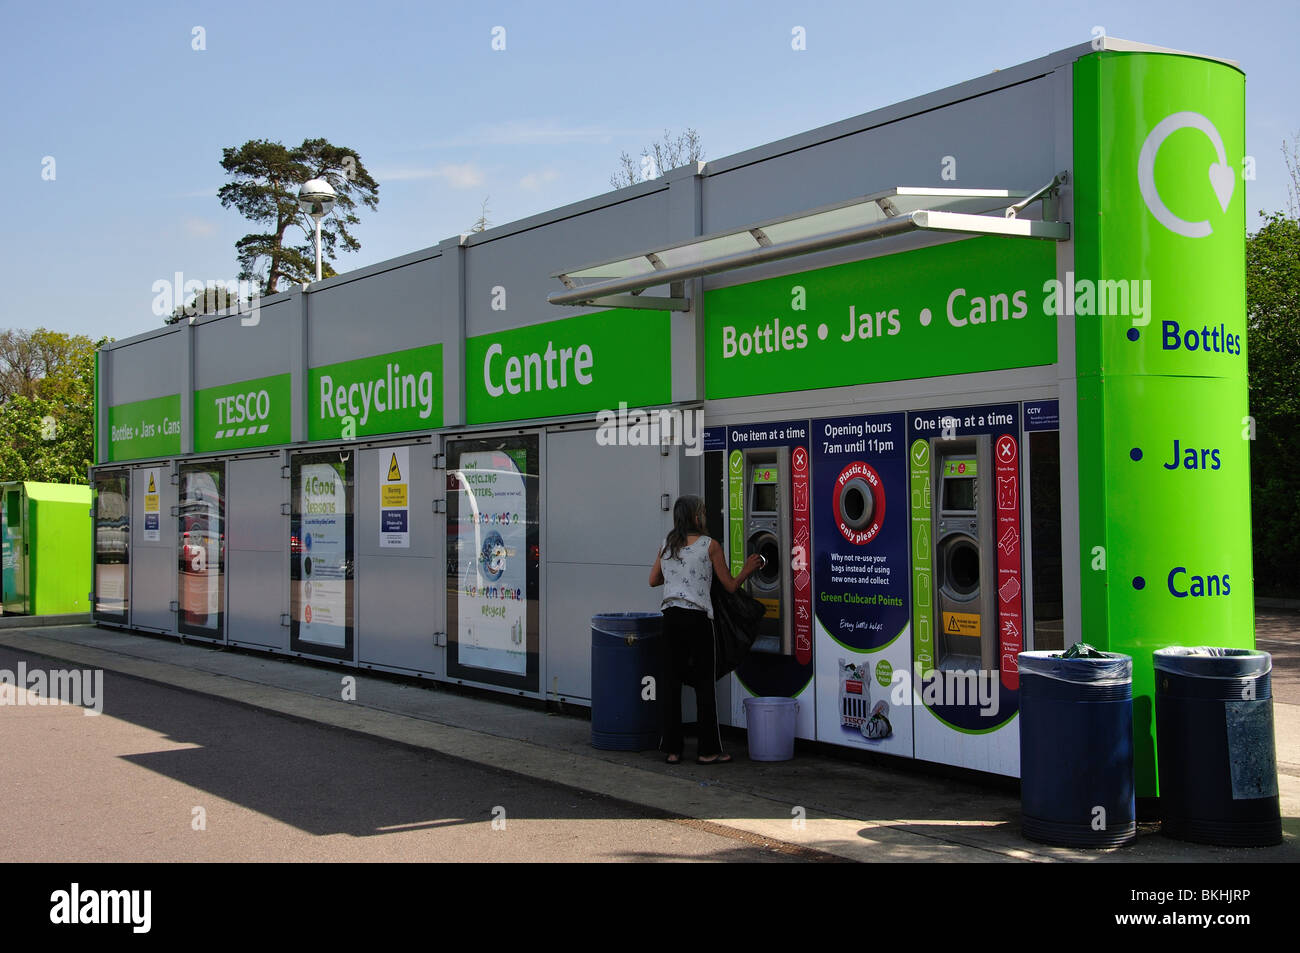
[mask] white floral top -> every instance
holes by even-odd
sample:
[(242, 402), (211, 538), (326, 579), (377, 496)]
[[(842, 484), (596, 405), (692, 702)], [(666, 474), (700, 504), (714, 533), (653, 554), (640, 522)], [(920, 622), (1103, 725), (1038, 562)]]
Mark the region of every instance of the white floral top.
[(661, 567), (665, 582), (661, 608), (675, 607), (705, 611), (709, 618), (713, 618), (710, 590), (713, 577), (713, 568), (709, 555), (710, 537), (701, 534), (693, 544), (681, 547), (678, 559), (671, 559), (666, 549), (661, 558)]

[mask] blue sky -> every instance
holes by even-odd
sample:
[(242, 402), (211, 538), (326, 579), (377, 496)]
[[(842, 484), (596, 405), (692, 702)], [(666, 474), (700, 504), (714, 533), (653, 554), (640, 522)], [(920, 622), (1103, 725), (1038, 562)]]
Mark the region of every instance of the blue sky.
[[(335, 262), (342, 272), (422, 248), (468, 229), (489, 195), (489, 219), (497, 225), (608, 190), (620, 151), (636, 154), (666, 129), (697, 128), (708, 158), (716, 158), (981, 75), (1090, 39), (1094, 25), (1115, 36), (1238, 60), (1247, 74), (1247, 151), (1257, 159), (1257, 179), (1247, 183), (1249, 223), (1287, 203), (1281, 141), (1300, 132), (1300, 73), (1294, 47), (1300, 13), (1296, 0), (1248, 2), (975, 3), (752, 2), (414, 3), (323, 0), (309, 7), (240, 2), (17, 3), (0, 1), (0, 172), (11, 189), (0, 245), (0, 327), (37, 327), (122, 338), (155, 327), (152, 284), (179, 271), (198, 279), (235, 277), (235, 240), (255, 229), (218, 201), (221, 148), (264, 137), (293, 145), (316, 135), (356, 150), (381, 186), (378, 211), (361, 210), (360, 250)], [(807, 50), (791, 51), (792, 27), (806, 29)], [(506, 50), (491, 49), (494, 26), (505, 27)], [(41, 177), (46, 156), (55, 159), (53, 182)], [(205, 50), (193, 50), (194, 27), (202, 27)]]

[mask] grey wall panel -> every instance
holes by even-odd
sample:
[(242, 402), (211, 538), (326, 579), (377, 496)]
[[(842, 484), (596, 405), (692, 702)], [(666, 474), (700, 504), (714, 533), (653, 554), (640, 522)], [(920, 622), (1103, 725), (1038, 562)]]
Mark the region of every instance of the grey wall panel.
[[(171, 611), (170, 604), (177, 599), (177, 558), (174, 553), (159, 549), (137, 550), (131, 555), (131, 576), (132, 588), (130, 621), (132, 625), (175, 633), (176, 614)], [(164, 528), (168, 521), (164, 520)]]
[(420, 261), (359, 280), (334, 285), (308, 295), (308, 365), (314, 367), (346, 360), (441, 342), (444, 338), (441, 318), (438, 313), (440, 270), (440, 257)]
[(547, 438), (547, 469), (544, 489), (546, 496), (546, 562), (642, 565), (648, 570), (658, 541), (671, 523), (660, 507), (666, 464), (659, 447), (633, 446), (600, 446), (596, 441), (596, 429), (548, 433)]
[(290, 364), (290, 343), (296, 299), (291, 297), (260, 308), (255, 323), (243, 324), (253, 319), (252, 315), (228, 316), (194, 325), (194, 388), (198, 390), (223, 384), (289, 372)]
[(591, 642), (590, 621), (594, 614), (606, 612), (659, 611), (661, 590), (648, 587), (649, 562), (645, 566), (548, 563), (545, 642), (547, 678), (543, 688), (548, 697), (553, 691), (566, 697), (590, 701), (591, 674), (590, 669)]
[(436, 605), (445, 586), (445, 562), (435, 557), (408, 557), (398, 558), (362, 557), (357, 570), (359, 593), (358, 657), (360, 662), (404, 668), (439, 675), (444, 674), (441, 663), (442, 649), (434, 648), (432, 632), (446, 630), (437, 615)]
[(227, 633), (230, 641), (271, 647), (281, 651), (289, 651), (289, 628), (280, 626), (280, 613), (286, 610), (286, 565), (284, 555), (278, 552), (243, 550), (230, 550), (228, 557), (229, 587)]
[[(666, 188), (654, 193), (532, 229), (469, 245), (466, 258), (466, 333), (469, 337), (583, 313), (583, 309), (554, 307), (546, 302), (547, 295), (564, 289), (552, 273), (647, 250), (671, 241), (668, 230), (669, 212)], [(494, 286), (506, 289), (506, 310), (492, 309)]]
[(404, 476), (408, 484), (410, 548), (382, 548), (380, 544), (380, 479), (391, 463), (394, 447), (365, 448), (358, 453), (355, 475), (355, 525), (358, 658), (361, 662), (442, 674), (442, 649), (434, 647), (432, 633), (445, 630), (445, 516), (431, 512), (436, 487), (431, 443), (407, 445), (409, 464)]
[(227, 637), (232, 641), (262, 645), (285, 651), (289, 651), (289, 629), (280, 625), (281, 613), (287, 612), (288, 572), (287, 554), (289, 521), (281, 512), (281, 503), (288, 501), (289, 481), (281, 478), (280, 457), (276, 456), (233, 460), (227, 463), (226, 488), (228, 594)]
[[(1013, 188), (1031, 190), (1047, 183), (1061, 169), (1055, 168), (1053, 82), (1043, 78), (923, 113), (705, 178), (703, 228), (706, 233), (737, 227), (901, 185), (970, 188)], [(944, 156), (955, 159), (956, 180), (942, 179)]]
[(590, 699), (590, 618), (596, 612), (657, 611), (661, 590), (649, 588), (648, 577), (655, 550), (670, 523), (659, 502), (665, 489), (667, 471), (676, 464), (675, 458), (662, 456), (658, 447), (613, 447), (596, 444), (594, 429), (547, 433), (546, 440), (542, 555), (545, 561), (544, 693), (558, 692), (568, 697)]
[(110, 405), (118, 405), (178, 393), (181, 389), (187, 356), (182, 331), (178, 329), (153, 338), (143, 339), (122, 347), (106, 350), (106, 356), (111, 365), (108, 374)]
[(169, 514), (178, 501), (178, 488), (170, 482), (170, 466), (163, 465), (158, 468), (159, 475), (158, 486), (160, 500), (159, 541), (149, 542), (144, 539), (144, 504), (150, 468), (135, 468), (131, 476), (131, 531), (130, 572), (131, 588), (130, 623), (134, 625), (174, 632), (176, 617), (170, 610), (170, 603), (177, 598), (178, 573), (177, 552), (177, 520)]
[(273, 457), (232, 460), (227, 465), (226, 513), (228, 546), (229, 550), (284, 553), (287, 545), (288, 517), (281, 513), (281, 504), (288, 501), (289, 481), (281, 477), (279, 455)]

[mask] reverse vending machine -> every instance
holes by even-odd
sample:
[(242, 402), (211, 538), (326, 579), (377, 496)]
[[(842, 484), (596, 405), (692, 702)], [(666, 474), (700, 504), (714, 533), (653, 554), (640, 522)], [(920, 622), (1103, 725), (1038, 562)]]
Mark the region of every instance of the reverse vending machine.
[(934, 637), (936, 667), (942, 670), (997, 669), (997, 628), (996, 577), (990, 436), (982, 435), (949, 439), (933, 439), (931, 449), (934, 508), (932, 518), (935, 614)]
[(757, 553), (765, 560), (762, 567), (751, 576), (746, 584), (747, 591), (765, 606), (766, 612), (752, 651), (786, 655), (793, 654), (792, 606), (793, 600), (790, 568), (791, 486), (789, 475), (789, 448), (777, 447), (744, 451), (746, 492), (744, 516), (745, 555)]

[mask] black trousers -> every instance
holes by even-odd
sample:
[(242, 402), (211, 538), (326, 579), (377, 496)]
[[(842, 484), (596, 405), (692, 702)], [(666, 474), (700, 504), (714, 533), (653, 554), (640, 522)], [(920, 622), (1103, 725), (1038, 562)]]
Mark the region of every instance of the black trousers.
[(715, 646), (712, 622), (705, 611), (670, 607), (663, 610), (663, 634), (665, 638), (666, 690), (660, 693), (663, 715), (663, 732), (660, 747), (664, 752), (682, 754), (683, 744), (681, 695), (683, 682), (691, 684), (696, 689), (698, 737), (698, 756), (711, 757), (722, 753), (715, 694)]

